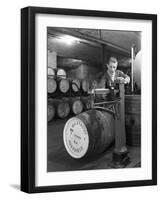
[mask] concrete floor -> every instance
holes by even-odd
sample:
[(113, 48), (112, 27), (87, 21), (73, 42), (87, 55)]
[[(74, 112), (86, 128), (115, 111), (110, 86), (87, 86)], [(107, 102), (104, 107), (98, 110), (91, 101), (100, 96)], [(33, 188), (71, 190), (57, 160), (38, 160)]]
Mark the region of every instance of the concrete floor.
[[(48, 124), (47, 146), (48, 147), (47, 152), (47, 170), (48, 172), (61, 171), (66, 171), (83, 170), (102, 169), (106, 169), (113, 168), (111, 165), (113, 149), (114, 147), (112, 146), (106, 151), (102, 154), (94, 158), (91, 158), (87, 160), (82, 161), (74, 159), (67, 153), (63, 143), (63, 129), (65, 124), (68, 119), (68, 118), (64, 120), (60, 120), (58, 119), (53, 121)], [(126, 166), (127, 168), (140, 167), (141, 161), (141, 148), (139, 147), (132, 147), (128, 146), (130, 160), (131, 162)]]

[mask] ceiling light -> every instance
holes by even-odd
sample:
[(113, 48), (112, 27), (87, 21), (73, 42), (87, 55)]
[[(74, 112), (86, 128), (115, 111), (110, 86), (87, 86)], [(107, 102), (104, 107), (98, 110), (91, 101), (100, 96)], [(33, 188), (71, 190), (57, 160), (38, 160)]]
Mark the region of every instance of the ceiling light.
[(76, 42), (79, 43), (80, 40), (77, 38), (72, 36), (66, 35), (67, 36), (63, 36), (60, 38), (62, 42), (66, 43), (66, 44), (70, 45)]

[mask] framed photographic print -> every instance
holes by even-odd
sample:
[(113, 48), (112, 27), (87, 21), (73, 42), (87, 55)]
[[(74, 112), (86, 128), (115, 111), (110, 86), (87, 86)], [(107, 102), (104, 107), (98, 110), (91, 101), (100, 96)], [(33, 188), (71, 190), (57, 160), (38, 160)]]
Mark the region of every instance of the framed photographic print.
[(153, 185), (157, 185), (157, 16), (153, 14), (145, 14), (82, 10), (35, 7), (21, 8), (21, 190), (29, 193), (108, 188)]

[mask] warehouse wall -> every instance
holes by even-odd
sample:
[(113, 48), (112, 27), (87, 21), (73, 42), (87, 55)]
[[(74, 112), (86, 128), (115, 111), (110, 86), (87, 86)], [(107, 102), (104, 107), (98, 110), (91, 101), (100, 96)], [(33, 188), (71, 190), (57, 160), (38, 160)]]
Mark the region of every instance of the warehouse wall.
[(76, 68), (68, 70), (67, 74), (69, 78), (70, 77), (71, 78), (86, 79), (92, 80), (97, 78), (99, 72), (100, 73), (102, 70), (101, 66), (95, 66), (88, 63), (83, 63), (81, 64), (80, 65), (80, 66)]

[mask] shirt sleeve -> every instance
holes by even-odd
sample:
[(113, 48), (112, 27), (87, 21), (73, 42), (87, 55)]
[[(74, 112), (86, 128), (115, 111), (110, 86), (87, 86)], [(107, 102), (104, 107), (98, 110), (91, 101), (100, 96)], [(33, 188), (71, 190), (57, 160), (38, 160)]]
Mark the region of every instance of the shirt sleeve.
[(122, 77), (127, 80), (126, 81), (128, 84), (130, 81), (130, 77), (121, 71), (119, 70), (117, 70), (117, 77)]
[(126, 83), (130, 83), (130, 78), (126, 73), (125, 75), (122, 71), (118, 70), (117, 69), (116, 78), (119, 77), (121, 77), (125, 79)]
[(104, 75), (99, 82), (99, 88), (105, 88), (106, 84), (106, 77)]
[(128, 78), (127, 77), (129, 76), (125, 74), (121, 71), (119, 69), (117, 75), (118, 73), (118, 77)]

